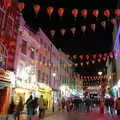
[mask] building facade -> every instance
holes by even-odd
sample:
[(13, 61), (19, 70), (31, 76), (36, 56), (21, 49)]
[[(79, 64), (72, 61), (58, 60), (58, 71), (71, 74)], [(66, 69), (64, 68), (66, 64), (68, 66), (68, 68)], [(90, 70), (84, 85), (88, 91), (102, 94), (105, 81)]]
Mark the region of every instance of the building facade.
[[(22, 16), (21, 15), (19, 30), (17, 39), (16, 52), (14, 68), (15, 70), (15, 81), (13, 89), (13, 93), (14, 99), (17, 103), (18, 102), (20, 97), (22, 97), (25, 102), (31, 94), (35, 97), (40, 97), (40, 95), (43, 95), (44, 99), (47, 101), (49, 109), (53, 107), (53, 103), (55, 108), (60, 97), (60, 89), (59, 89), (62, 83), (61, 81), (66, 80), (62, 73), (64, 73), (64, 76), (69, 73), (69, 74), (72, 73), (72, 68), (67, 67), (66, 71), (66, 67), (63, 65), (72, 62), (64, 57), (65, 55), (66, 54), (56, 48), (49, 39), (40, 28), (37, 33), (34, 33), (32, 29), (27, 26)], [(61, 61), (63, 61), (63, 64), (61, 64)], [(65, 63), (65, 60), (62, 59), (66, 59)], [(70, 81), (70, 80), (71, 79), (67, 80)]]
[(14, 80), (14, 67), (15, 53), (16, 47), (17, 35), (19, 23), (19, 12), (16, 6), (16, 2), (12, 1), (13, 0), (9, 1), (1, 0), (0, 3), (0, 97), (0, 114), (5, 114), (7, 111), (8, 106), (10, 99), (11, 94), (11, 90), (12, 84)]

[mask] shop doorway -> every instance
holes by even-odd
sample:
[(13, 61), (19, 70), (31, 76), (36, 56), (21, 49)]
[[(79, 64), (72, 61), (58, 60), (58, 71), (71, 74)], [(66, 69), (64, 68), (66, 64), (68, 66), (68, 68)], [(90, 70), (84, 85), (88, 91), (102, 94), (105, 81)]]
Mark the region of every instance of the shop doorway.
[(7, 94), (7, 88), (1, 88), (0, 86), (0, 114), (2, 112), (3, 106), (4, 106)]

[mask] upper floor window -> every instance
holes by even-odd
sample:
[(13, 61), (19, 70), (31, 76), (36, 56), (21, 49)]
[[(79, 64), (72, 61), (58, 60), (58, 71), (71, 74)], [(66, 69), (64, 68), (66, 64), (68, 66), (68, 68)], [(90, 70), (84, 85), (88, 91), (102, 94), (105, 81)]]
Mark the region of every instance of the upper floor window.
[(22, 44), (22, 48), (21, 49), (22, 53), (27, 54), (27, 41), (24, 41), (23, 39)]
[(40, 42), (42, 46), (43, 44), (43, 39), (41, 37)]
[(42, 71), (38, 70), (38, 82), (40, 82), (41, 76), (41, 72)]
[(4, 16), (4, 12), (0, 9), (0, 31), (2, 29), (2, 25)]
[(11, 34), (13, 30), (13, 21), (11, 17), (9, 15), (8, 18), (5, 20), (7, 20), (6, 23), (6, 33), (7, 35), (11, 35)]

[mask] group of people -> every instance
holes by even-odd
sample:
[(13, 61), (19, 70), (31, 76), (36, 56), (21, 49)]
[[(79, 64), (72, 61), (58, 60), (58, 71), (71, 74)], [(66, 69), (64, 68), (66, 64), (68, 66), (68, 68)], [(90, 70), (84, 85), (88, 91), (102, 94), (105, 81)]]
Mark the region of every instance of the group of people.
[(39, 109), (39, 118), (44, 117), (45, 111), (47, 108), (48, 103), (43, 99), (43, 95), (42, 94), (40, 98), (35, 98), (33, 99), (32, 95), (27, 99), (26, 104), (27, 111), (28, 117), (28, 119), (31, 120), (32, 115), (38, 114), (37, 113), (38, 111), (37, 110)]
[[(88, 97), (87, 95), (86, 97), (82, 99), (78, 97), (74, 98), (68, 98), (66, 101), (63, 97), (62, 102), (62, 111), (65, 111), (72, 112), (70, 111), (75, 112), (81, 111), (84, 112), (91, 112), (93, 110), (100, 110), (101, 108), (101, 103), (99, 99), (90, 99), (89, 95)], [(105, 111), (110, 114), (113, 115), (117, 114), (114, 112), (116, 111), (118, 116), (119, 114), (120, 116), (120, 98), (119, 98), (115, 100), (114, 97), (111, 96), (110, 98), (105, 98), (103, 101), (104, 106), (103, 110), (104, 108), (104, 114), (105, 112)]]
[(106, 102), (104, 102), (106, 107), (106, 112), (112, 114), (110, 115), (115, 115), (115, 111), (117, 111), (117, 115), (120, 115), (120, 96), (119, 98), (115, 100), (113, 96), (109, 97), (111, 98), (108, 97), (107, 99), (106, 97), (104, 101)]
[(87, 97), (83, 99), (79, 98), (80, 97), (76, 97), (74, 98), (68, 98), (66, 101), (63, 97), (62, 102), (62, 111), (66, 111), (65, 110), (69, 112), (72, 111), (77, 112), (82, 111), (86, 112), (84, 111), (89, 112), (90, 110), (90, 106), (92, 105), (91, 102), (92, 102), (90, 98), (89, 100), (89, 97)]

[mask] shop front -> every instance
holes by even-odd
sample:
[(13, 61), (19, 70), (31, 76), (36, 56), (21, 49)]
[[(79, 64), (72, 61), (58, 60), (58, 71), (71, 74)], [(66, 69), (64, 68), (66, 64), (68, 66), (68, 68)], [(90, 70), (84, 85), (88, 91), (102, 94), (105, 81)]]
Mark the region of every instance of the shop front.
[(9, 76), (8, 71), (2, 70), (0, 70), (0, 114), (6, 114), (7, 112), (10, 99), (11, 88), (11, 84)]
[(52, 98), (51, 100), (52, 93), (52, 89), (50, 87), (43, 83), (38, 83), (38, 88), (35, 96), (39, 98), (40, 98), (41, 95), (43, 95), (43, 97), (46, 103), (47, 109), (51, 109), (52, 106), (51, 103)]
[(120, 97), (120, 79), (117, 84), (112, 87), (112, 92), (113, 92), (116, 99), (119, 97)]

